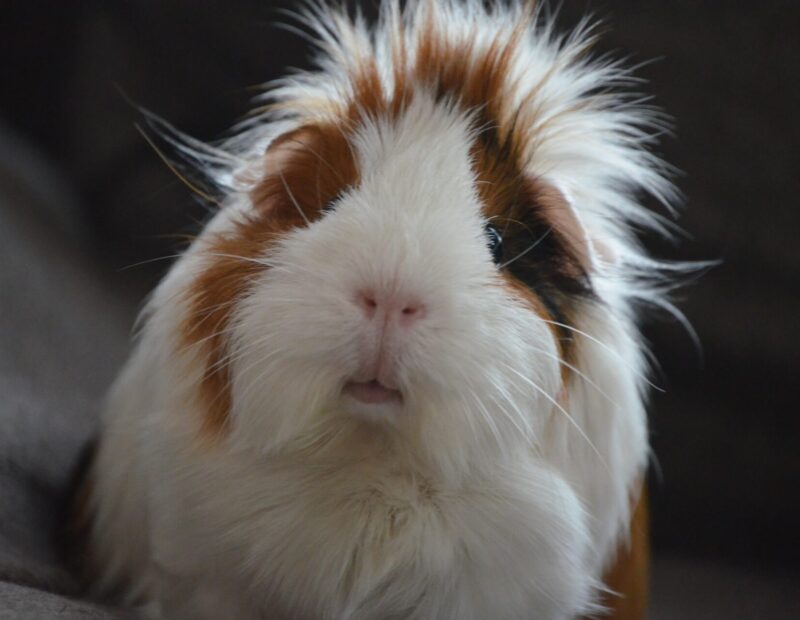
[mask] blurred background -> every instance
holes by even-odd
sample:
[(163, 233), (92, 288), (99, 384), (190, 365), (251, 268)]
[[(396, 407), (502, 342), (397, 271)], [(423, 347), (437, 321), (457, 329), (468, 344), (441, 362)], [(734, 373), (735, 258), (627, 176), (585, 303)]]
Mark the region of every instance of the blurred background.
[[(0, 617), (31, 617), (26, 588), (48, 591), (47, 597), (74, 594), (74, 586), (30, 527), (52, 528), (57, 505), (47, 498), (62, 489), (79, 449), (91, 433), (98, 401), (125, 353), (130, 324), (140, 301), (169, 265), (168, 257), (184, 246), (176, 235), (195, 232), (207, 212), (165, 166), (135, 127), (144, 120), (131, 101), (152, 111), (192, 136), (214, 141), (248, 111), (256, 86), (308, 62), (308, 46), (299, 36), (271, 25), (290, 4), (258, 0), (72, 1), (5, 0), (0, 16), (0, 411), (6, 431), (0, 447), (5, 508), (0, 508)], [(679, 305), (700, 335), (702, 353), (674, 320), (649, 322), (644, 330), (661, 367), (654, 381), (666, 391), (653, 393), (651, 423), (655, 460), (650, 483), (655, 554), (653, 618), (800, 618), (798, 503), (800, 480), (798, 384), (800, 380), (800, 157), (800, 4), (794, 0), (756, 2), (700, 0), (563, 0), (558, 21), (566, 30), (588, 12), (602, 18), (607, 30), (597, 51), (627, 56), (647, 82), (641, 88), (675, 119), (675, 136), (665, 138), (658, 151), (682, 172), (675, 180), (687, 199), (679, 224), (688, 233), (675, 245), (647, 240), (659, 256), (676, 259), (722, 259), (722, 264), (679, 292)]]

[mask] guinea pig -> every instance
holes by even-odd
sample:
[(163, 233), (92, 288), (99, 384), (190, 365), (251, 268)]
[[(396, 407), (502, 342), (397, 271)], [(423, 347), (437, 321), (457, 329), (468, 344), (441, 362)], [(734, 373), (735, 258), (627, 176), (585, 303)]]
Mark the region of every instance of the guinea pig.
[(271, 85), (261, 109), (221, 146), (188, 145), (220, 191), (220, 208), (154, 291), (143, 313), (134, 351), (110, 392), (87, 485), (88, 553), (98, 594), (113, 592), (161, 617), (173, 619), (570, 619), (603, 612), (614, 569), (644, 571), (642, 537), (630, 532), (649, 453), (645, 409), (647, 363), (637, 323), (639, 308), (666, 303), (659, 282), (662, 264), (646, 256), (633, 231), (646, 227), (664, 232), (663, 218), (640, 205), (644, 193), (670, 204), (675, 197), (663, 164), (650, 150), (662, 118), (625, 90), (633, 78), (619, 63), (590, 56), (595, 31), (585, 23), (569, 35), (560, 35), (532, 2), (384, 1), (375, 26), (343, 10), (314, 6), (302, 14), (319, 47), (314, 66)]

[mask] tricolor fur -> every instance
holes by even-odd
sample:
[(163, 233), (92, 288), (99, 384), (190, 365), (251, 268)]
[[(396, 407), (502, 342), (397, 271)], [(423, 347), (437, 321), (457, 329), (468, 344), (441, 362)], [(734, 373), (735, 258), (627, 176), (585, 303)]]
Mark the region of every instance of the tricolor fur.
[[(617, 64), (590, 60), (591, 28), (562, 37), (530, 5), (433, 1), (385, 4), (377, 28), (335, 10), (313, 9), (304, 17), (319, 43), (318, 70), (295, 74), (270, 89), (266, 107), (221, 148), (194, 145), (193, 156), (206, 164), (224, 195), (223, 206), (158, 287), (145, 312), (136, 350), (111, 392), (92, 480), (93, 546), (101, 590), (122, 586), (129, 599), (149, 602), (168, 618), (574, 618), (595, 609), (603, 576), (625, 536), (648, 451), (643, 395), (645, 364), (633, 313), (638, 300), (661, 301), (657, 290), (646, 283), (659, 266), (645, 257), (631, 229), (663, 225), (636, 201), (641, 190), (668, 201), (672, 193), (658, 160), (646, 150), (659, 118), (614, 90), (631, 80)], [(403, 401), (380, 406), (364, 405), (341, 395), (346, 382), (373, 379), (396, 389)], [(364, 313), (363, 300), (415, 310), (413, 320), (389, 314), (379, 326)], [(494, 261), (485, 236), (489, 224), (503, 237), (503, 258)]]

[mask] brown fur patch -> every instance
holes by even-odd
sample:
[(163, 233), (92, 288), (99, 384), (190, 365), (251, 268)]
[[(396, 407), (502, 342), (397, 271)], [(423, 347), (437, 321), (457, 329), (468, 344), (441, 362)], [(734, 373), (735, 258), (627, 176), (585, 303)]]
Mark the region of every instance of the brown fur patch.
[(228, 333), (236, 303), (248, 292), (254, 278), (268, 267), (258, 262), (275, 242), (289, 231), (319, 218), (324, 208), (348, 187), (357, 182), (358, 174), (355, 160), (346, 137), (338, 127), (319, 125), (302, 127), (277, 139), (271, 144), (265, 157), (266, 173), (251, 191), (251, 199), (256, 209), (253, 214), (241, 217), (232, 230), (214, 236), (201, 251), (207, 266), (194, 281), (188, 293), (188, 310), (182, 331), (184, 347), (197, 349), (204, 367), (199, 394), (200, 403), (204, 409), (203, 427), (204, 435), (218, 436), (227, 427), (231, 402)]
[(266, 174), (252, 190), (251, 198), (257, 210), (269, 216), (270, 225), (281, 230), (286, 230), (304, 225), (306, 219), (313, 221), (342, 191), (358, 182), (357, 164), (349, 136), (339, 126), (317, 124), (303, 126), (279, 137), (271, 144), (265, 156)]
[(642, 620), (646, 619), (649, 594), (649, 559), (650, 555), (649, 534), (649, 519), (647, 490), (644, 486), (631, 519), (629, 545), (621, 544), (614, 563), (605, 574), (604, 583), (618, 595), (607, 595), (602, 603), (610, 610), (608, 615), (603, 617), (612, 620)]

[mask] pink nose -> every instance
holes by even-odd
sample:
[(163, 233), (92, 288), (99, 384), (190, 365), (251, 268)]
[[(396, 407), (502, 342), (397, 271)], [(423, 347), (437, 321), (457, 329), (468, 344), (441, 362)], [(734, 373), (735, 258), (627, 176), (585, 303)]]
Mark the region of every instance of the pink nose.
[(369, 291), (363, 291), (358, 294), (357, 300), (360, 307), (367, 318), (384, 317), (385, 320), (393, 320), (404, 326), (409, 326), (417, 322), (425, 316), (426, 308), (420, 301), (407, 296), (396, 295), (392, 296), (382, 296)]

